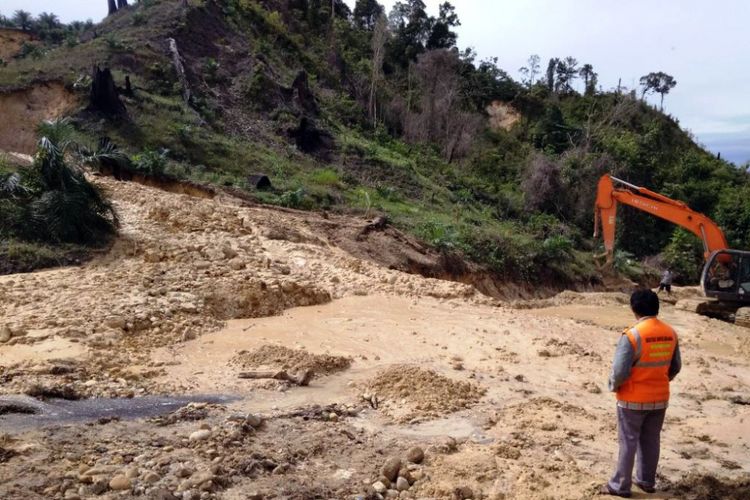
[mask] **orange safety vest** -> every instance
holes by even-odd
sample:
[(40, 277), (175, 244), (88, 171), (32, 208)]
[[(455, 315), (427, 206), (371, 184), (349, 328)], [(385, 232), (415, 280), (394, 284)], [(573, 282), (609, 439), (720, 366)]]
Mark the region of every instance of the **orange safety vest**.
[(643, 319), (633, 327), (624, 332), (630, 342), (635, 354), (630, 376), (617, 391), (616, 396), (619, 401), (634, 403), (660, 403), (669, 401), (669, 378), (668, 374), (672, 358), (677, 345), (677, 334), (670, 326), (654, 317)]

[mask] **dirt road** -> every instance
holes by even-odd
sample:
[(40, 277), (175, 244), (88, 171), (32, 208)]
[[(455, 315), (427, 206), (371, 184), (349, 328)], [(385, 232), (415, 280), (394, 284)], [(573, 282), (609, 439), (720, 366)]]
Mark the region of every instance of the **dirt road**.
[[(98, 180), (112, 194), (123, 221), (122, 236), (112, 250), (82, 267), (0, 277), (0, 393), (68, 398), (113, 397), (136, 398), (148, 395), (235, 397), (220, 403), (192, 403), (170, 413), (152, 418), (102, 418), (89, 422), (14, 430), (1, 415), (19, 410), (0, 404), (0, 497), (5, 498), (286, 498), (376, 498), (376, 491), (401, 498), (590, 498), (612, 470), (616, 444), (613, 396), (605, 391), (609, 364), (621, 330), (632, 322), (625, 295), (565, 293), (546, 301), (512, 305), (497, 303), (465, 285), (402, 273), (346, 253), (339, 242), (317, 230), (322, 220), (316, 215), (249, 207), (232, 198), (200, 199), (109, 180)], [(747, 498), (750, 493), (750, 331), (664, 306), (663, 315), (679, 332), (685, 369), (675, 383), (663, 439), (662, 492), (640, 498)], [(275, 378), (248, 380), (238, 376), (247, 371), (277, 373), (313, 371), (312, 381), (305, 387)]]

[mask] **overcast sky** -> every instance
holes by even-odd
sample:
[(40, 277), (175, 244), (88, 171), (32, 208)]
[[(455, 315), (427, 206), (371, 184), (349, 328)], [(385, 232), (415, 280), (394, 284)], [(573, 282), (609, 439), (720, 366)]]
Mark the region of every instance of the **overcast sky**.
[[(750, 0), (453, 0), (462, 25), (459, 29), (459, 46), (474, 47), (481, 58), (497, 56), (501, 67), (517, 78), (518, 71), (531, 53), (540, 55), (544, 68), (549, 57), (574, 56), (581, 63), (591, 63), (599, 74), (599, 81), (605, 89), (616, 86), (619, 78), (626, 87), (637, 86), (639, 77), (651, 71), (664, 71), (674, 76), (679, 83), (665, 99), (665, 110), (673, 115), (708, 148), (739, 164), (750, 161)], [(64, 21), (91, 18), (97, 21), (106, 14), (106, 0), (0, 0), (0, 13), (8, 15), (20, 7), (36, 14), (42, 11), (53, 11)], [(424, 0), (431, 14), (436, 15), (440, 0)], [(389, 10), (394, 0), (384, 0)], [(355, 0), (346, 0), (352, 6)]]

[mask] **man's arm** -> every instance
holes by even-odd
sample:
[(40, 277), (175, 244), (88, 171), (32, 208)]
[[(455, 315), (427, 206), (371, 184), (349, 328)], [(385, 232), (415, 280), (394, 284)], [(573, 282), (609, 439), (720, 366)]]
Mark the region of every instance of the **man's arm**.
[(621, 385), (625, 382), (630, 375), (634, 359), (634, 352), (627, 335), (623, 334), (618, 342), (615, 353), (612, 367), (612, 371), (610, 376), (608, 385), (611, 392), (616, 392)]
[(673, 355), (671, 361), (668, 373), (669, 379), (670, 381), (674, 379), (681, 370), (681, 355), (679, 347), (679, 341), (677, 341)]

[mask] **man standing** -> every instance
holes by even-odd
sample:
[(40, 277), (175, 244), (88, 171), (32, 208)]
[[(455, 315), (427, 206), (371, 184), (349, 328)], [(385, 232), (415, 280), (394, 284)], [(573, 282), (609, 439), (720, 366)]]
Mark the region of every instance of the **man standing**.
[(630, 299), (631, 308), (637, 320), (636, 324), (624, 332), (617, 346), (609, 382), (609, 390), (616, 392), (617, 407), (619, 451), (617, 467), (615, 473), (606, 485), (602, 487), (601, 493), (627, 498), (631, 495), (633, 465), (637, 457), (637, 464), (635, 484), (647, 493), (653, 493), (660, 450), (660, 435), (669, 399), (669, 383), (681, 370), (681, 360), (676, 333), (670, 326), (657, 318), (659, 311), (659, 298), (652, 290), (642, 289), (634, 292)]
[(666, 290), (668, 295), (671, 295), (671, 288), (673, 280), (673, 272), (668, 268), (663, 272), (659, 287), (659, 292)]

